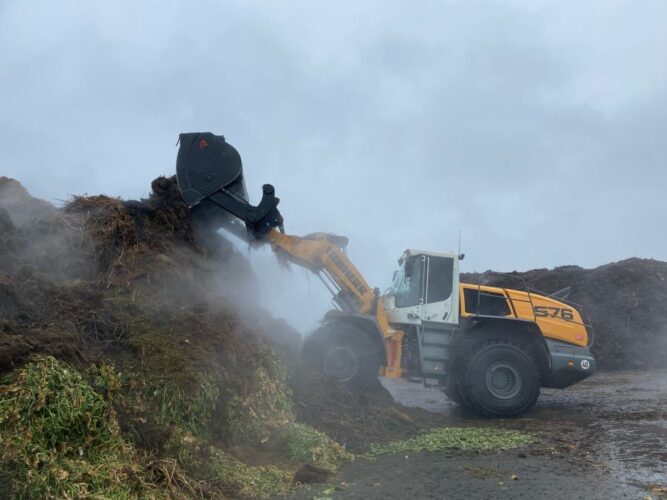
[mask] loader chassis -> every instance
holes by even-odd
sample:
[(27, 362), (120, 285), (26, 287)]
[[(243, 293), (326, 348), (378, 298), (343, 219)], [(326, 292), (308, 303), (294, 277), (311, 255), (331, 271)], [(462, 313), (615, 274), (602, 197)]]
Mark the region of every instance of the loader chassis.
[(459, 283), (459, 256), (455, 254), (407, 250), (400, 259), (390, 290), (383, 295), (369, 285), (345, 253), (347, 238), (319, 232), (303, 237), (285, 234), (273, 185), (263, 185), (262, 201), (255, 207), (248, 202), (239, 153), (221, 137), (208, 133), (181, 134), (176, 176), (184, 198), (190, 207), (197, 227), (225, 228), (253, 245), (269, 244), (281, 260), (307, 268), (321, 279), (331, 292), (336, 309), (325, 316), (321, 326), (304, 341), (303, 357), (343, 383), (363, 387), (376, 381), (378, 373), (387, 377), (405, 376), (441, 386), (452, 400), (487, 416), (507, 416), (520, 414), (535, 404), (541, 386), (565, 388), (595, 372), (595, 360), (589, 352), (589, 333), (576, 307), (552, 297), (525, 291)]
[[(531, 292), (463, 283), (458, 282), (458, 259), (456, 255), (409, 250), (399, 259), (400, 269), (395, 273), (393, 286), (383, 297), (388, 308), (387, 317), (391, 325), (404, 331), (402, 359), (404, 373), (410, 378), (421, 378), (426, 383), (442, 386), (450, 398), (488, 415), (508, 415), (520, 413), (534, 404), (541, 386), (564, 388), (591, 375), (595, 369), (595, 361), (588, 348), (588, 330), (575, 307), (544, 295)], [(451, 294), (438, 292), (445, 281), (452, 283)], [(432, 285), (440, 282), (439, 288)]]

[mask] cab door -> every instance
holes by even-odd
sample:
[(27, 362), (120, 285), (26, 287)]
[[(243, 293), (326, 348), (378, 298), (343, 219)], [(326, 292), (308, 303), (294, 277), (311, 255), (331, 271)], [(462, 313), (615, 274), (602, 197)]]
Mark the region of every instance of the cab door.
[(459, 318), (459, 294), (458, 285), (459, 281), (458, 264), (458, 259), (447, 256), (431, 256), (425, 256), (424, 264), (425, 268), (425, 277), (423, 297), (421, 312), (421, 319), (426, 322), (458, 324)]
[(408, 257), (397, 272), (394, 278), (394, 283), (392, 288), (393, 306), (386, 311), (388, 319), (391, 323), (402, 324), (412, 324), (417, 325), (421, 323), (425, 289), (426, 257), (422, 255)]

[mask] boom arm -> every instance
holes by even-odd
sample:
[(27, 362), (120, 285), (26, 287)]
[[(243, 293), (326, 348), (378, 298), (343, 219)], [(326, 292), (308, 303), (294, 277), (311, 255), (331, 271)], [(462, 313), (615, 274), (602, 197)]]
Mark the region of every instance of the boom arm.
[(292, 262), (308, 269), (321, 278), (334, 295), (334, 300), (341, 309), (347, 312), (374, 314), (378, 307), (379, 294), (376, 288), (372, 290), (361, 274), (349, 260), (343, 250), (347, 242), (347, 238), (322, 233), (318, 233), (304, 237), (300, 237), (282, 234), (274, 230), (269, 233), (268, 238), (274, 250), (282, 257)]
[[(401, 355), (403, 332), (394, 329), (389, 325), (382, 300), (377, 288), (371, 289), (365, 279), (348, 258), (343, 249), (347, 243), (347, 238), (321, 233), (317, 233), (304, 237), (300, 237), (284, 234), (272, 229), (268, 234), (268, 239), (274, 250), (282, 257), (309, 270), (319, 276), (333, 294), (335, 303), (345, 312), (367, 314), (375, 317), (381, 329), (387, 350), (387, 365), (384, 369), (384, 375), (390, 377), (399, 377), (401, 372)], [(327, 279), (333, 284), (334, 289), (327, 283)]]

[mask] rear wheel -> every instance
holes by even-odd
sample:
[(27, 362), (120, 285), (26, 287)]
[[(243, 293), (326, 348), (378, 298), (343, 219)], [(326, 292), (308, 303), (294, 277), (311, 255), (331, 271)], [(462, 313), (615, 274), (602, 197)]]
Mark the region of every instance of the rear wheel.
[(348, 324), (339, 324), (333, 323), (324, 326), (316, 331), (305, 340), (302, 355), (305, 361), (341, 383), (351, 387), (364, 388), (377, 381), (380, 364), (380, 357), (377, 348), (364, 330)]
[(463, 404), (486, 416), (506, 417), (518, 415), (528, 410), (536, 403), (541, 385), (539, 370), (531, 355), (530, 350), (508, 338), (499, 338), (480, 342), (471, 350), (462, 365), (457, 385), (460, 389)]

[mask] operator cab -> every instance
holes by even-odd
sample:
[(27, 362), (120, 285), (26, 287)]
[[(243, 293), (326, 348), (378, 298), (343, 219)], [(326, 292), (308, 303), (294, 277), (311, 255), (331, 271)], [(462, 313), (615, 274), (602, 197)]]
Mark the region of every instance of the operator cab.
[(419, 325), (425, 322), (459, 324), (459, 256), (454, 253), (438, 253), (415, 250), (406, 250), (398, 261), (400, 267), (394, 274), (393, 284), (384, 297), (385, 309), (390, 323)]

